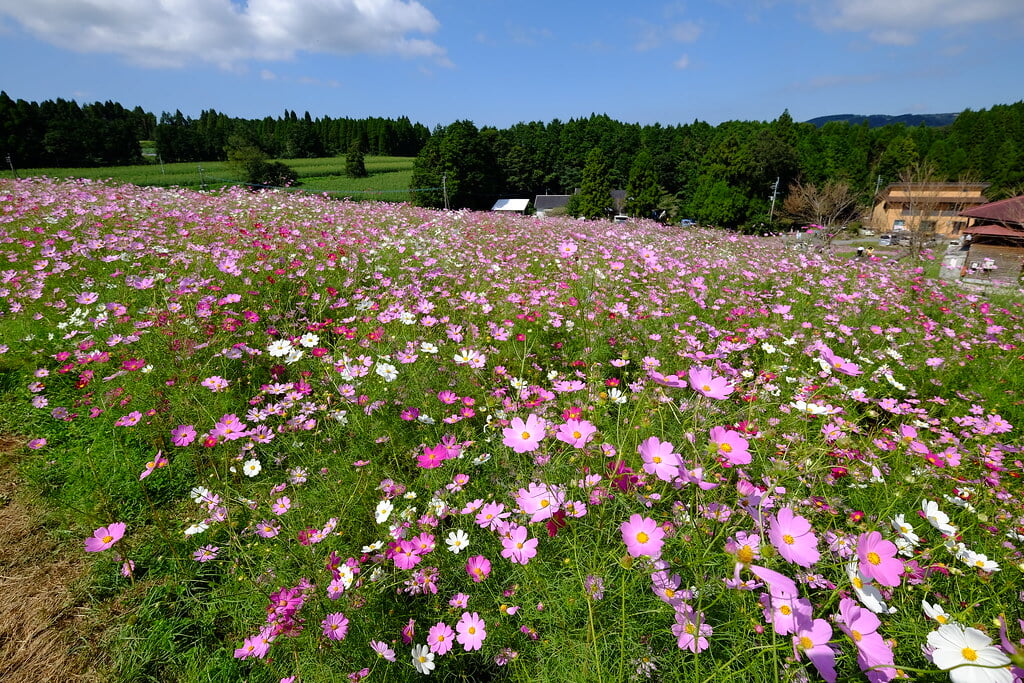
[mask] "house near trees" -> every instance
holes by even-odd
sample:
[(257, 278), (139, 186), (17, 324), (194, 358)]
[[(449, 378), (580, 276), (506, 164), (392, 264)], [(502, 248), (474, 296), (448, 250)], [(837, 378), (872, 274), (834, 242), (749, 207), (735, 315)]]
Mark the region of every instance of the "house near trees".
[[(963, 245), (956, 253), (964, 258), (959, 265), (959, 276), (968, 283), (1012, 286), (1019, 282), (1024, 268), (1024, 195), (989, 203), (962, 211), (960, 217), (973, 222), (963, 230), (965, 237)], [(948, 254), (943, 264), (944, 271), (956, 265), (951, 258), (952, 254)]]
[(985, 204), (988, 200), (983, 193), (989, 187), (989, 183), (943, 182), (925, 182), (921, 183), (894, 183), (884, 189), (876, 202), (867, 226), (880, 233), (897, 232), (910, 232), (928, 236), (936, 235), (948, 238), (960, 235), (967, 226), (969, 220), (960, 214), (965, 210)]
[(572, 195), (536, 195), (534, 199), (534, 207), (537, 217), (543, 217), (552, 212), (566, 207)]
[(529, 199), (511, 198), (497, 200), (491, 210), (495, 212), (524, 214), (528, 207)]

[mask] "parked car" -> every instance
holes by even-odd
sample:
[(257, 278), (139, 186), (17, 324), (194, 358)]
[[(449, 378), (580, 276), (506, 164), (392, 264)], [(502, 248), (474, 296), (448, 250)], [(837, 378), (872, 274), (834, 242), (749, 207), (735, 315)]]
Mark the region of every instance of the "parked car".
[(696, 221), (691, 219), (682, 219), (679, 223), (679, 227), (693, 227), (697, 225)]
[(626, 223), (630, 218), (626, 215), (620, 214), (614, 215), (613, 222), (616, 223)]
[(884, 234), (879, 236), (878, 242), (879, 246), (891, 246), (893, 243), (893, 235), (889, 234)]

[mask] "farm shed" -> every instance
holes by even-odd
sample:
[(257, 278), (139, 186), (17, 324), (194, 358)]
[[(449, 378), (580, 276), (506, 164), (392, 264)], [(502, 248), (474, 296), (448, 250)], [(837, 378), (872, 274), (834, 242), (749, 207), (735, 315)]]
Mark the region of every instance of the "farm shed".
[(1024, 265), (1024, 195), (987, 204), (962, 211), (960, 215), (974, 220), (973, 224), (962, 232), (969, 237), (968, 250), (964, 264), (963, 276), (968, 281), (980, 280), (986, 283), (1011, 285), (1019, 282)]
[(499, 199), (492, 208), (492, 211), (520, 213), (521, 214), (525, 212), (529, 203), (529, 199)]
[(537, 195), (534, 200), (534, 208), (538, 217), (544, 217), (549, 212), (555, 209), (564, 208), (567, 204), (572, 195)]

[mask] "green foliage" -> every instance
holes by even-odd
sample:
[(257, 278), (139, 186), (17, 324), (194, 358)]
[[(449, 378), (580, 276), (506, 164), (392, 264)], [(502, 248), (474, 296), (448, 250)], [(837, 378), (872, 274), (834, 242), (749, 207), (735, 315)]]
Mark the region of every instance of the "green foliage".
[(499, 185), (497, 166), (491, 147), (486, 143), (485, 138), (471, 121), (458, 121), (443, 129), (436, 130), (415, 160), (412, 183), (415, 187), (414, 200), (420, 206), (439, 208), (447, 206), (451, 208), (465, 208), (484, 209), (490, 207), (498, 195)]
[(594, 148), (587, 155), (582, 174), (580, 190), (578, 194), (578, 206), (574, 207), (574, 214), (590, 219), (606, 217), (612, 212), (611, 206), (612, 202), (608, 165), (603, 152), (598, 148)]
[(627, 187), (626, 212), (632, 216), (648, 218), (655, 212), (664, 193), (658, 183), (652, 158), (650, 153), (645, 147), (639, 153), (635, 159), (631, 168)]
[(346, 174), (352, 178), (363, 178), (369, 176), (365, 166), (364, 155), (358, 140), (354, 140), (350, 143), (346, 157)]

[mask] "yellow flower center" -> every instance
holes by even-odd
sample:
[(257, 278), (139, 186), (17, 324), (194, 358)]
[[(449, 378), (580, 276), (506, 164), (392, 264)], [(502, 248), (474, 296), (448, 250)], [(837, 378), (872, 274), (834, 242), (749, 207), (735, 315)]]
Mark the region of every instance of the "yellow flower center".
[(881, 563), (881, 559), (879, 555), (872, 551), (867, 554), (867, 558), (870, 563), (877, 566)]
[(972, 662), (978, 660), (978, 655), (976, 651), (968, 647), (962, 648), (962, 655), (965, 660)]
[(421, 655), (418, 659), (421, 664), (426, 662), (427, 660), (427, 658), (425, 656)]
[(636, 536), (636, 541), (642, 544), (648, 542), (649, 536), (644, 532), (639, 532)]
[(655, 456), (653, 457), (652, 458), (652, 462), (656, 464), (661, 464), (662, 460), (660, 456)]
[(813, 641), (807, 636), (802, 636), (800, 639), (800, 646), (806, 650), (812, 648), (814, 645)]
[(737, 557), (740, 562), (744, 564), (750, 564), (754, 558), (754, 551), (749, 545), (745, 545), (739, 549), (737, 553)]
[(476, 631), (475, 627), (472, 626), (468, 628), (468, 632), (470, 635), (474, 635), (476, 632)]
[(671, 599), (674, 597), (675, 592), (674, 590), (670, 588), (666, 588), (664, 592), (667, 598)]
[(551, 503), (546, 499), (544, 499), (540, 501), (540, 507), (544, 508), (548, 507)]
[(100, 540), (105, 544), (113, 541), (113, 537), (109, 535), (105, 536)]
[(691, 623), (687, 623), (684, 629), (686, 633), (691, 635), (695, 634), (697, 629), (696, 629), (695, 625)]
[(709, 392), (711, 391), (711, 387), (709, 385), (705, 384), (701, 387), (704, 392)]
[(941, 624), (945, 624), (949, 621), (945, 614), (944, 616), (943, 614), (938, 614), (935, 618), (937, 622)]
[(728, 443), (722, 443), (719, 448), (722, 452), (727, 453), (731, 452), (734, 448)]
[(791, 608), (788, 604), (784, 604), (780, 606), (779, 611), (785, 616), (789, 616), (792, 612)]
[(579, 440), (582, 436), (581, 432), (577, 431), (574, 431), (573, 434), (573, 438)]
[(862, 580), (857, 576), (852, 577), (852, 583), (856, 589), (862, 589), (864, 584)]
[(521, 438), (524, 440), (528, 440), (531, 436), (529, 432), (525, 431), (521, 433)]
[(788, 545), (792, 545), (795, 541), (794, 537), (793, 536), (788, 534), (784, 534), (782, 538), (783, 541)]
[(863, 637), (861, 633), (858, 631), (854, 630), (853, 629), (852, 634), (853, 639), (857, 642), (861, 641)]

